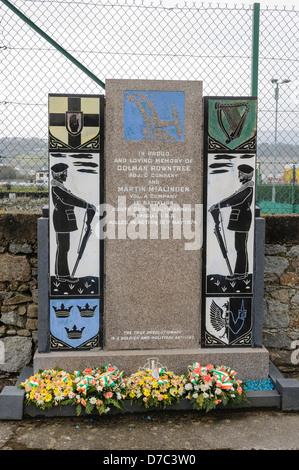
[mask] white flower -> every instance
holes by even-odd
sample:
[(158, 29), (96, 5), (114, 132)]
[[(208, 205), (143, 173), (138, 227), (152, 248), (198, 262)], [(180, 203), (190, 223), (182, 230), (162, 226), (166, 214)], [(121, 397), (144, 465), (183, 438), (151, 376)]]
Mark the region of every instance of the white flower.
[(215, 393), (216, 395), (220, 395), (222, 392), (223, 391), (219, 388), (216, 388)]
[(63, 393), (59, 390), (56, 394), (55, 392), (55, 399), (58, 401), (62, 400), (64, 397)]
[(116, 395), (118, 400), (121, 400), (122, 398), (122, 396), (121, 395), (118, 391)]
[(208, 398), (209, 396), (209, 394), (205, 392), (203, 394), (203, 398)]
[(40, 397), (36, 400), (38, 405), (40, 405), (44, 404), (44, 399), (41, 397)]
[(194, 385), (194, 390), (198, 391), (200, 388), (200, 386), (198, 385)]
[(197, 399), (198, 397), (198, 393), (194, 393), (193, 396), (193, 398)]
[(81, 400), (81, 396), (80, 395), (76, 395), (76, 398), (77, 400)]
[(102, 391), (103, 389), (103, 387), (99, 386), (96, 387), (96, 388), (98, 392)]
[(95, 397), (91, 397), (89, 400), (90, 403), (94, 405), (95, 403), (96, 405), (97, 399)]
[(185, 386), (185, 389), (188, 390), (192, 390), (193, 389), (193, 385), (191, 383), (187, 383)]
[(108, 406), (105, 411), (105, 413), (107, 413), (111, 410), (110, 409)]
[(209, 389), (209, 386), (207, 384), (204, 384), (200, 385), (201, 392), (202, 391), (204, 392)]

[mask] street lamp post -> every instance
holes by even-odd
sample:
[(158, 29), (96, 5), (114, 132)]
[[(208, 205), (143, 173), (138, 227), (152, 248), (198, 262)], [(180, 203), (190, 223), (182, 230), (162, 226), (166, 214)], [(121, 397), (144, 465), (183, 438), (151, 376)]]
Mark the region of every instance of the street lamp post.
[(279, 85), (281, 84), (288, 83), (292, 80), (285, 79), (281, 81), (277, 79), (272, 79), (271, 82), (272, 83), (276, 85), (275, 88), (274, 99), (275, 97), (275, 122), (274, 149), (274, 159), (273, 166), (274, 164), (273, 172), (273, 176), (272, 197), (272, 202), (275, 202), (276, 198), (276, 190), (275, 186), (276, 174), (276, 170), (277, 148), (277, 133), (278, 113), (278, 109), (279, 89)]

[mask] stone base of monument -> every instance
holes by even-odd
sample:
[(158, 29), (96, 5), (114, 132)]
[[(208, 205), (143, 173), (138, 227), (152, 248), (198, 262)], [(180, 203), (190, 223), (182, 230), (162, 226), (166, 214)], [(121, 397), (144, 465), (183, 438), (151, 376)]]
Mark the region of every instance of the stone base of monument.
[[(249, 402), (234, 406), (224, 406), (218, 405), (217, 409), (255, 409), (257, 408), (276, 409), (284, 411), (299, 411), (299, 381), (295, 379), (286, 379), (272, 363), (269, 367), (269, 376), (274, 384), (274, 390), (247, 391), (247, 401)], [(19, 384), (31, 376), (34, 372), (33, 368), (27, 367), (22, 370), (15, 386), (8, 386), (4, 387), (0, 395), (0, 420), (21, 420), (25, 417), (72, 417), (76, 416), (76, 407), (70, 405), (66, 405), (61, 407), (56, 407), (46, 410), (37, 409), (32, 405), (28, 406), (24, 406), (24, 401), (25, 391), (18, 388)], [(109, 413), (113, 415), (127, 413), (147, 412), (159, 409), (153, 408), (146, 409), (133, 404), (127, 400), (125, 406), (122, 410), (112, 407)], [(182, 400), (180, 403), (169, 406), (165, 410), (180, 411), (192, 410), (192, 406), (188, 400)], [(93, 415), (98, 415), (97, 411), (93, 411)], [(199, 412), (194, 410), (194, 414)]]
[(237, 349), (231, 348), (203, 348), (181, 349), (141, 350), (119, 350), (117, 351), (93, 349), (88, 351), (52, 351), (48, 353), (36, 352), (33, 363), (34, 373), (46, 369), (52, 369), (57, 367), (71, 373), (75, 370), (83, 370), (86, 368), (101, 367), (110, 364), (116, 367), (127, 375), (130, 375), (145, 367), (150, 358), (156, 358), (162, 367), (175, 373), (180, 375), (185, 373), (189, 364), (194, 362), (198, 362), (203, 365), (211, 364), (228, 366), (237, 372), (237, 378), (241, 380), (264, 380), (268, 378), (269, 374), (269, 354), (267, 349), (263, 347), (259, 348), (247, 348), (246, 347)]

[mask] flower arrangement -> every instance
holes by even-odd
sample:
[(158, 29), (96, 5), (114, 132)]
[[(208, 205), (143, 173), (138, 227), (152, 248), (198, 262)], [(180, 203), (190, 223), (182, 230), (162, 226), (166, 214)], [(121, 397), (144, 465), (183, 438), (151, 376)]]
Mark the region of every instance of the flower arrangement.
[(162, 368), (158, 368), (153, 370), (149, 369), (139, 371), (128, 378), (126, 384), (128, 393), (128, 397), (131, 401), (131, 403), (137, 402), (138, 405), (147, 408), (152, 407), (152, 406), (165, 408), (167, 406), (179, 401), (184, 391), (182, 384), (182, 377), (175, 375), (172, 371), (167, 372)]
[(110, 409), (109, 404), (121, 409), (122, 405), (121, 402), (126, 399), (127, 395), (125, 380), (123, 376), (123, 372), (120, 372), (118, 368), (110, 365), (100, 368), (86, 368), (83, 372), (79, 371), (74, 371), (74, 391), (75, 395), (72, 404), (77, 404), (77, 415), (81, 414), (82, 406), (85, 408), (85, 413), (90, 414), (95, 407), (100, 414), (107, 413)]
[(88, 415), (96, 408), (99, 414), (106, 413), (110, 410), (109, 404), (121, 408), (120, 402), (125, 399), (127, 394), (123, 374), (115, 367), (109, 365), (102, 368), (87, 368), (83, 371), (75, 371), (72, 375), (60, 370), (49, 370), (41, 371), (20, 384), (20, 388), (25, 389), (25, 405), (33, 404), (37, 407), (42, 409), (51, 408), (58, 405), (76, 405), (77, 409), (77, 416), (81, 413), (83, 406)]
[(71, 405), (76, 406), (78, 416), (84, 408), (86, 414), (90, 414), (95, 409), (101, 415), (109, 412), (111, 405), (118, 408), (123, 408), (126, 399), (146, 408), (155, 407), (164, 408), (185, 399), (189, 400), (195, 410), (204, 410), (208, 412), (220, 404), (236, 404), (246, 401), (247, 390), (240, 380), (235, 379), (236, 372), (229, 367), (209, 365), (202, 367), (197, 361), (187, 367), (187, 371), (184, 376), (175, 375), (172, 371), (167, 371), (162, 368), (140, 370), (126, 378), (117, 367), (109, 365), (104, 367), (94, 368), (87, 368), (82, 371), (75, 371), (72, 375), (59, 369), (41, 371), (20, 384), (20, 388), (25, 389), (25, 405), (32, 404), (38, 408), (45, 409), (55, 406)]
[(230, 368), (222, 365), (220, 366), (208, 365), (202, 368), (199, 362), (194, 362), (193, 364), (188, 366), (183, 382), (185, 391), (185, 398), (190, 400), (194, 409), (200, 410), (204, 409), (207, 412), (213, 409), (221, 403), (225, 405), (229, 402), (232, 404), (237, 404), (246, 401), (246, 392), (245, 388), (241, 386), (242, 381), (235, 379), (236, 372)]
[(33, 404), (37, 407), (42, 409), (51, 408), (54, 406), (66, 404), (75, 397), (73, 390), (73, 383), (71, 375), (62, 370), (44, 370), (32, 376), (19, 386), (25, 390), (25, 404), (28, 405)]

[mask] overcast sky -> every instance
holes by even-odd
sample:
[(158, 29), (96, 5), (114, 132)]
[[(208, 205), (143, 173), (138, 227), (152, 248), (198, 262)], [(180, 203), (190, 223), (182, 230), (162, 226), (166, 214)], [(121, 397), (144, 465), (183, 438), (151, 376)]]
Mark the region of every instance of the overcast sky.
[[(239, 43), (233, 35), (233, 26), (205, 24), (210, 19), (195, 11), (188, 30), (185, 16), (177, 14), (177, 20), (170, 24), (176, 31), (160, 30), (161, 36), (155, 37), (145, 29), (144, 42), (141, 35), (132, 35), (133, 27), (137, 28), (135, 15), (132, 25), (117, 22), (117, 8), (110, 20), (112, 9), (103, 9), (108, 13), (105, 25), (100, 30), (94, 22), (85, 23), (82, 7), (74, 10), (79, 14), (64, 22), (60, 19), (61, 11), (68, 15), (72, 7), (83, 0), (59, 0), (46, 2), (45, 0), (26, 1), (10, 0), (17, 6), (21, 5), (22, 11), (51, 35), (72, 54), (73, 54), (104, 82), (106, 78), (124, 78), (130, 75), (136, 79), (134, 67), (139, 57), (143, 53), (143, 66), (151, 79), (181, 79), (184, 66), (187, 71), (183, 79), (202, 79), (206, 87), (205, 94), (212, 94), (207, 85), (215, 82), (215, 67), (219, 69), (218, 88), (213, 88), (213, 94), (234, 94), (228, 86), (230, 77), (237, 75), (239, 95), (250, 95), (251, 38), (247, 31), (251, 28), (251, 15), (244, 12), (244, 21), (250, 19), (250, 26), (246, 26)], [(0, 110), (7, 114), (5, 121), (5, 135), (42, 136), (46, 134), (47, 123), (46, 94), (62, 92), (79, 93), (89, 85), (88, 92), (92, 94), (97, 87), (83, 74), (78, 79), (74, 66), (54, 51), (53, 58), (47, 52), (50, 46), (26, 29), (28, 28), (9, 11), (8, 27), (4, 29), (7, 18), (5, 14), (2, 23), (3, 33), (3, 46), (9, 46), (4, 52), (6, 62), (4, 72), (7, 79), (0, 95), (0, 102), (12, 102), (8, 105), (0, 105)], [(274, 89), (271, 83), (271, 78), (290, 79), (290, 84), (281, 86), (280, 113), (283, 104), (287, 111), (298, 108), (298, 81), (295, 61), (288, 62), (290, 54), (290, 42), (294, 43), (295, 31), (291, 42), (285, 34), (282, 39), (288, 53), (280, 52), (280, 45), (275, 51), (271, 42), (268, 46), (268, 37), (261, 36), (261, 41), (267, 42), (267, 51), (263, 50), (264, 58), (260, 57), (260, 97), (269, 96), (269, 102), (261, 105), (270, 110), (261, 124), (270, 128), (269, 140), (272, 141), (272, 133), (274, 122)], [(202, 0), (162, 0), (162, 6), (167, 8), (187, 6), (192, 8), (202, 4)], [(291, 9), (298, 0), (260, 0), (261, 8), (272, 7)], [(208, 6), (250, 6), (255, 2), (251, 0), (228, 0), (220, 1), (212, 0), (203, 3)], [(291, 122), (293, 130), (289, 140), (298, 135), (298, 123), (294, 122), (298, 114), (287, 119), (289, 115), (281, 115), (279, 129), (285, 128), (289, 131)], [(151, 28), (150, 18), (156, 18), (159, 13), (164, 22), (166, 17), (158, 10), (155, 15), (150, 8), (147, 13), (142, 12), (141, 21), (145, 22), (144, 28)], [(64, 3), (69, 6), (57, 12), (50, 9), (51, 2), (56, 5)], [(161, 0), (144, 0), (145, 5), (159, 5)], [(227, 31), (228, 39), (223, 41), (222, 27)], [(100, 8), (92, 19), (99, 22)], [(85, 43), (80, 30), (84, 32), (89, 42)], [(115, 38), (108, 41), (112, 28)], [(89, 0), (88, 5), (100, 3), (95, 0)], [(169, 11), (168, 17), (172, 22), (174, 15)], [(230, 21), (223, 12), (221, 19)], [(200, 31), (204, 38), (194, 37)], [(232, 55), (239, 56), (239, 59), (228, 59)], [(199, 21), (199, 27), (194, 27), (194, 21)], [(30, 127), (22, 125), (26, 121), (30, 123)], [(126, 0), (128, 5), (132, 5), (133, 0)], [(143, 69), (138, 72), (143, 79)], [(116, 0), (110, 0), (106, 3), (116, 3)], [(93, 7), (86, 7), (86, 16), (89, 10)], [(173, 49), (169, 51), (167, 40)], [(72, 80), (72, 72), (76, 76), (76, 80)], [(136, 5), (141, 4), (141, 0), (136, 0)], [(229, 40), (232, 50), (226, 45)], [(177, 29), (181, 20), (181, 31)], [(284, 27), (283, 23), (280, 29), (280, 34)], [(222, 77), (228, 77), (226, 83)], [(213, 70), (213, 59), (216, 65)], [(215, 28), (219, 30), (215, 36)], [(137, 52), (134, 57), (134, 47)], [(16, 29), (14, 22), (19, 25)], [(128, 22), (127, 15), (124, 22)], [(119, 4), (126, 3), (120, 0)], [(279, 138), (283, 137), (280, 131)], [(279, 55), (280, 61), (276, 60)]]

